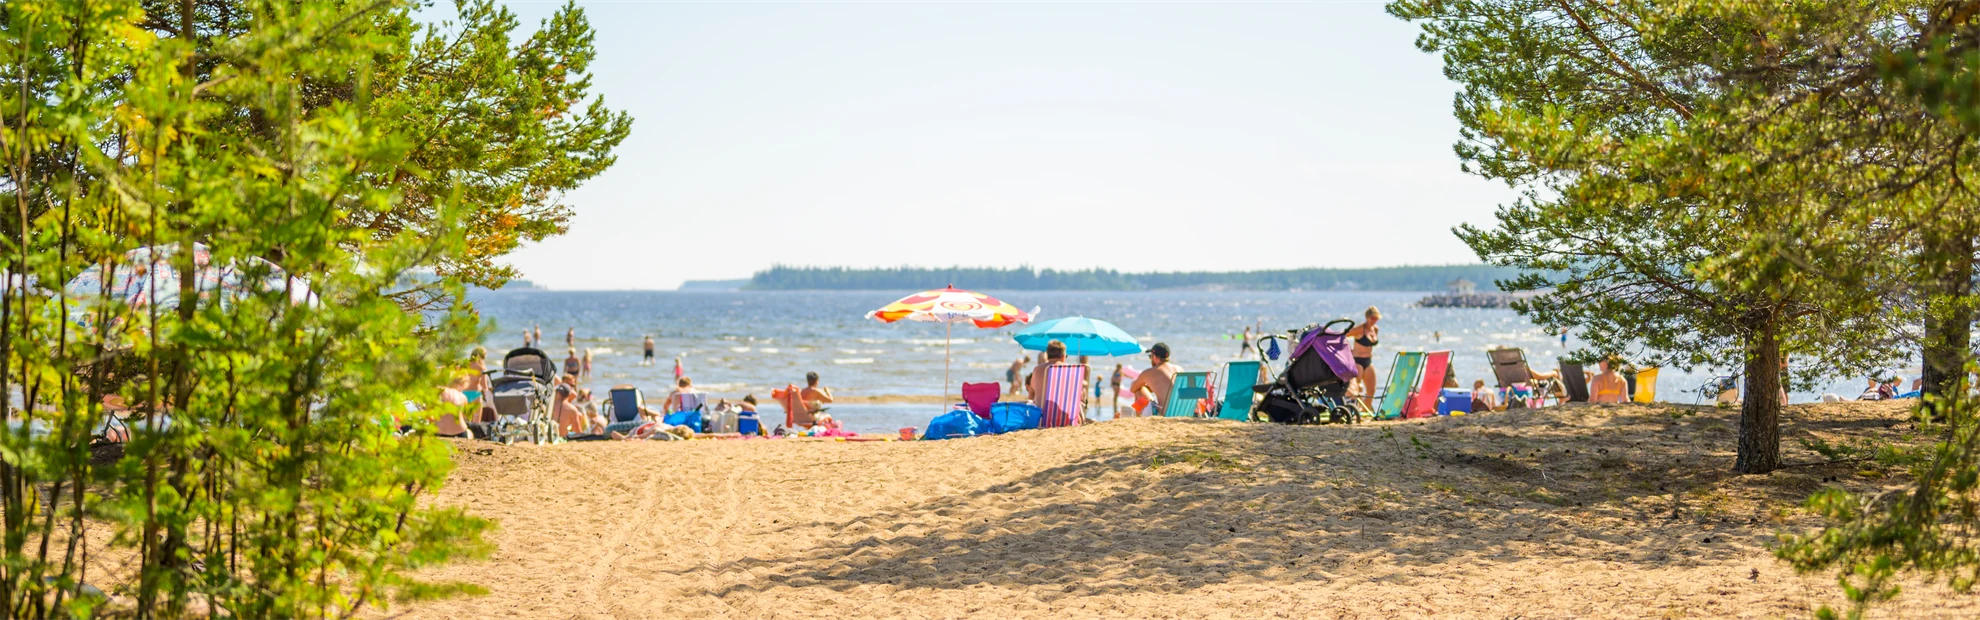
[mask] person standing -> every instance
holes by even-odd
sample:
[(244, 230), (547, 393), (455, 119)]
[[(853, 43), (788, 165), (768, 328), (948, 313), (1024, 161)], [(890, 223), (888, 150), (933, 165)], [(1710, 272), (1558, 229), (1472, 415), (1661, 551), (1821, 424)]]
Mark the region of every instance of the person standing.
[(1008, 394), (1017, 394), (1021, 392), (1020, 376), (1026, 359), (1025, 357), (1019, 357), (1007, 368), (1005, 376), (1009, 387)]
[(593, 350), (590, 348), (585, 348), (582, 358), (582, 368), (581, 379), (588, 381), (591, 377), (593, 364)]
[(1247, 325), (1240, 337), (1241, 341), (1241, 345), (1239, 354), (1239, 358), (1242, 359), (1253, 350), (1252, 335), (1251, 328)]
[(1150, 367), (1142, 372), (1133, 382), (1129, 389), (1136, 395), (1136, 416), (1147, 416), (1160, 415), (1165, 411), (1174, 383), (1175, 376), (1183, 370), (1168, 361), (1171, 354), (1169, 347), (1164, 343), (1158, 342), (1151, 346), (1147, 352)]
[(1120, 390), (1125, 373), (1123, 365), (1116, 364), (1109, 381), (1110, 390), (1105, 401), (1111, 409), (1114, 419), (1118, 420), (1120, 416), (1118, 404)]
[(644, 338), (643, 348), (644, 352), (643, 359), (641, 363), (642, 366), (649, 366), (654, 363), (655, 355), (655, 343), (652, 335), (648, 334)]
[(574, 326), (567, 328), (566, 341), (567, 339), (567, 347), (573, 348), (575, 347)]
[(564, 360), (565, 370), (565, 374), (575, 377), (579, 376), (582, 371), (582, 360), (578, 356), (576, 350), (573, 348), (568, 350), (567, 358)]
[(540, 324), (533, 325), (534, 330), (533, 335), (532, 342), (539, 346), (542, 339), (542, 334)]
[(532, 343), (529, 329), (523, 330), (523, 335), (524, 341), (522, 345), (523, 348), (532, 348)]
[(1372, 364), (1374, 348), (1379, 344), (1380, 331), (1377, 325), (1382, 315), (1377, 307), (1371, 306), (1364, 311), (1365, 322), (1350, 329), (1346, 335), (1353, 338), (1352, 356), (1359, 370), (1361, 400), (1366, 408), (1373, 410), (1373, 393), (1375, 389), (1376, 375)]

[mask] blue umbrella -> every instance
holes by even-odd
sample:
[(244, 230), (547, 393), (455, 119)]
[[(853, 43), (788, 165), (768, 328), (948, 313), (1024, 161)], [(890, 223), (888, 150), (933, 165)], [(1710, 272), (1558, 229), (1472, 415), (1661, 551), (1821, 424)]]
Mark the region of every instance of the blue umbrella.
[(1035, 323), (1013, 335), (1014, 340), (1027, 350), (1044, 350), (1050, 340), (1060, 340), (1067, 346), (1067, 355), (1112, 356), (1129, 355), (1142, 352), (1142, 348), (1138, 341), (1116, 326), (1106, 321), (1081, 317), (1065, 317)]

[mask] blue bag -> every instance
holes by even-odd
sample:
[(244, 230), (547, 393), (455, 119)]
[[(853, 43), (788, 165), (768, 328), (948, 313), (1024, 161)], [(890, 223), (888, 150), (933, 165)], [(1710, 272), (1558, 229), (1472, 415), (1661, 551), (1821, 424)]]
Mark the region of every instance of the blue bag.
[(1038, 429), (1042, 421), (1043, 411), (1038, 407), (1027, 403), (1011, 402), (1007, 403), (996, 403), (991, 406), (991, 418), (989, 423), (994, 429), (994, 433), (1005, 433), (1020, 430)]
[(924, 440), (936, 440), (992, 434), (986, 422), (967, 409), (951, 411), (935, 418), (929, 422), (922, 438)]
[(672, 426), (686, 426), (696, 433), (703, 433), (703, 418), (699, 410), (685, 411), (669, 414), (662, 420), (666, 424)]

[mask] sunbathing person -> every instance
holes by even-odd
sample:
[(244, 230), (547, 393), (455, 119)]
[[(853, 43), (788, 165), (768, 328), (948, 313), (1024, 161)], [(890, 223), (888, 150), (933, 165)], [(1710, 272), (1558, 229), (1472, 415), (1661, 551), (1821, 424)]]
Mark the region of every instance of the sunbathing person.
[(825, 405), (833, 403), (834, 399), (830, 388), (819, 386), (820, 376), (815, 372), (808, 372), (806, 376), (807, 385), (799, 393), (800, 404), (809, 416), (816, 420), (818, 415), (827, 409)]
[(698, 407), (702, 400), (701, 393), (693, 387), (691, 377), (683, 376), (677, 380), (677, 388), (669, 393), (662, 407), (663, 414), (693, 409), (685, 404), (691, 401)]
[(1589, 386), (1591, 393), (1590, 403), (1621, 403), (1627, 401), (1627, 382), (1621, 375), (1613, 370), (1611, 359), (1605, 358), (1599, 362), (1600, 372), (1589, 381)]
[(1130, 386), (1130, 391), (1136, 395), (1137, 416), (1161, 415), (1166, 409), (1168, 399), (1173, 388), (1175, 376), (1182, 371), (1178, 366), (1169, 363), (1170, 349), (1165, 343), (1158, 342), (1150, 347), (1147, 354), (1151, 366), (1142, 372)]

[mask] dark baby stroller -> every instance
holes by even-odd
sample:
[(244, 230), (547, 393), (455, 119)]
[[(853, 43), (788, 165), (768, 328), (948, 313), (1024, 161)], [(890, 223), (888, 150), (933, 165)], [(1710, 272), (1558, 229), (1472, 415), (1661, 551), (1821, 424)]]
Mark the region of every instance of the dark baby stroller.
[(555, 363), (541, 350), (526, 347), (511, 350), (506, 354), (501, 374), (492, 379), (490, 401), (496, 412), (496, 418), (490, 425), (490, 439), (507, 445), (524, 438), (536, 444), (550, 443), (558, 439), (551, 413), (554, 395), (553, 388), (557, 376)]
[[(1302, 424), (1327, 422), (1348, 423), (1360, 421), (1362, 410), (1345, 395), (1349, 383), (1358, 373), (1346, 333), (1356, 325), (1352, 320), (1338, 319), (1321, 326), (1310, 326), (1297, 332), (1291, 357), (1285, 368), (1273, 382), (1253, 388), (1264, 395), (1254, 411), (1254, 417), (1287, 424)], [(1346, 325), (1337, 331), (1335, 325)]]

